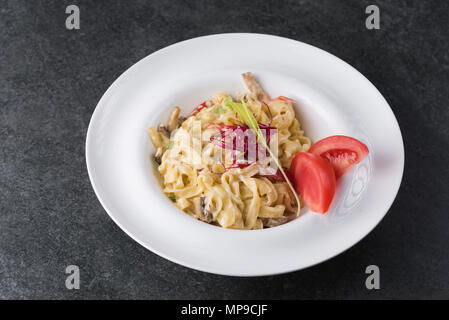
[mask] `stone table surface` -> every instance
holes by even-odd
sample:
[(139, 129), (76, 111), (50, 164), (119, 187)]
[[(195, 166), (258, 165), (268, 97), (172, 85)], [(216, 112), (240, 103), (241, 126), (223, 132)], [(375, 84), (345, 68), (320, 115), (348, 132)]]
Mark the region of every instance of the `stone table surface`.
[[(75, 0), (81, 11), (81, 30), (65, 30), (67, 1), (0, 0), (0, 299), (120, 299), (241, 299), (248, 298), (287, 299), (320, 299), (449, 298), (449, 213), (446, 206), (449, 202), (449, 2), (445, 1), (234, 1), (99, 1)], [(405, 172), (400, 192), (386, 217), (365, 239), (344, 253), (328, 261), (301, 271), (275, 276), (252, 278), (235, 278), (198, 272), (170, 262), (143, 248), (126, 235), (108, 216), (94, 194), (86, 171), (84, 147), (88, 124), (97, 102), (111, 83), (131, 65), (159, 49), (179, 41), (199, 36), (227, 32), (249, 32), (273, 34), (299, 40), (321, 48), (341, 58), (359, 70), (379, 89), (393, 109), (402, 130), (406, 154)], [(369, 291), (365, 287), (365, 267), (371, 264), (379, 265), (381, 272), (381, 289)], [(67, 290), (65, 286), (65, 268), (73, 263), (81, 269), (81, 290)], [(365, 25), (365, 7), (373, 3), (380, 7), (380, 30), (366, 30)]]

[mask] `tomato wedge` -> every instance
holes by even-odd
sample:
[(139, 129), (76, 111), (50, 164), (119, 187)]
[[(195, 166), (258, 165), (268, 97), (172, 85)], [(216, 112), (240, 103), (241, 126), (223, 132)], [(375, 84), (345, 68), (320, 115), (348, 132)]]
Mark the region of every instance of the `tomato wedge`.
[(312, 211), (320, 213), (325, 213), (329, 208), (335, 194), (336, 180), (334, 171), (330, 163), (325, 158), (310, 153), (302, 152), (297, 154), (293, 160), (290, 168), (290, 172), (293, 176), (295, 184), (295, 188), (297, 192)]
[(313, 144), (309, 150), (309, 152), (323, 157), (329, 160), (335, 171), (336, 178), (338, 178), (346, 172), (354, 165), (362, 161), (369, 153), (367, 146), (358, 140), (347, 136), (338, 135), (325, 138)]

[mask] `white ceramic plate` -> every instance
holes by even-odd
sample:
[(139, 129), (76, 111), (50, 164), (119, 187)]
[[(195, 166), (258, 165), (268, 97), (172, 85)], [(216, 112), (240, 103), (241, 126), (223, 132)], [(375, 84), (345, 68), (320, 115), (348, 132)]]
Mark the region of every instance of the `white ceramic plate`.
[[(404, 163), (403, 142), (398, 124), (388, 104), (375, 87), (354, 68), (332, 55), (307, 44), (280, 37), (257, 34), (221, 34), (184, 41), (155, 52), (134, 65), (114, 82), (97, 105), (88, 129), (86, 145), (87, 168), (94, 190), (101, 203), (112, 219), (134, 240), (162, 257), (191, 268), (213, 273), (238, 276), (252, 276), (276, 274), (301, 269), (324, 261), (351, 247), (369, 233), (385, 215), (395, 198), (402, 178)], [(164, 196), (153, 172), (150, 157), (154, 152), (145, 130), (166, 119), (173, 106), (180, 106), (184, 115), (200, 102), (222, 91), (233, 93), (246, 92), (239, 74), (250, 70), (272, 97), (282, 95), (295, 99), (299, 119), (308, 136), (314, 141), (335, 134), (349, 135), (365, 142), (370, 150), (370, 156), (341, 179), (330, 211), (325, 216), (306, 211), (299, 219), (275, 228), (253, 231), (228, 230), (197, 221), (179, 210)]]

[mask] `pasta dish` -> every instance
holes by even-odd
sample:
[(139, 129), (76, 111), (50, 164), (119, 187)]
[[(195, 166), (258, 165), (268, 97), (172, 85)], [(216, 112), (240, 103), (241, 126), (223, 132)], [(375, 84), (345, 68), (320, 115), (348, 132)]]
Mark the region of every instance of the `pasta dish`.
[(249, 92), (234, 97), (227, 93), (219, 93), (211, 100), (205, 101), (198, 106), (186, 117), (180, 117), (180, 107), (173, 108), (167, 123), (147, 129), (149, 136), (156, 150), (154, 158), (163, 181), (163, 191), (179, 209), (204, 222), (226, 228), (252, 230), (278, 226), (298, 217), (302, 203), (306, 204), (311, 211), (324, 214), (329, 210), (335, 193), (337, 180), (354, 166), (364, 160), (370, 154), (367, 145), (354, 138), (341, 135), (329, 136), (311, 145), (310, 139), (305, 136), (293, 109), (292, 100), (283, 96), (271, 99), (250, 72), (241, 75)]
[[(163, 181), (163, 191), (179, 209), (199, 220), (221, 227), (237, 229), (259, 229), (277, 226), (293, 219), (298, 215), (300, 203), (289, 176), (289, 170), (293, 159), (299, 152), (308, 152), (312, 142), (304, 133), (296, 116), (290, 99), (281, 96), (272, 100), (260, 86), (251, 73), (244, 73), (242, 79), (249, 91), (234, 97), (227, 93), (218, 93), (213, 99), (205, 101), (197, 107), (186, 117), (181, 117), (179, 107), (174, 108), (165, 124), (149, 128), (148, 133), (156, 151), (154, 157)], [(251, 123), (257, 125), (256, 129), (252, 131)]]

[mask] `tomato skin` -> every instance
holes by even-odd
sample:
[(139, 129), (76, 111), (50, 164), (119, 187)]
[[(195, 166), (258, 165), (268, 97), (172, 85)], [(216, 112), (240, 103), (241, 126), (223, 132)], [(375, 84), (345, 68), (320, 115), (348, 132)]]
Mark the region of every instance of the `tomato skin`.
[(294, 102), (294, 100), (284, 96), (280, 96), (275, 99), (273, 99), (273, 101), (276, 100), (280, 100), (286, 102), (292, 102), (290, 103)]
[(365, 144), (354, 138), (340, 135), (336, 135), (325, 138), (313, 144), (309, 150), (309, 152), (327, 159), (334, 168), (336, 177), (338, 178), (346, 172), (355, 164), (360, 162), (369, 154), (369, 150)]
[(303, 152), (296, 155), (291, 164), (290, 171), (294, 178), (295, 189), (302, 199), (309, 207), (313, 212), (323, 213), (327, 212), (335, 194), (336, 182), (335, 174), (333, 168), (329, 162), (324, 158), (314, 154)]
[(208, 107), (206, 103), (206, 101), (203, 102), (199, 105), (192, 111), (191, 116), (195, 116), (197, 114), (203, 109)]

